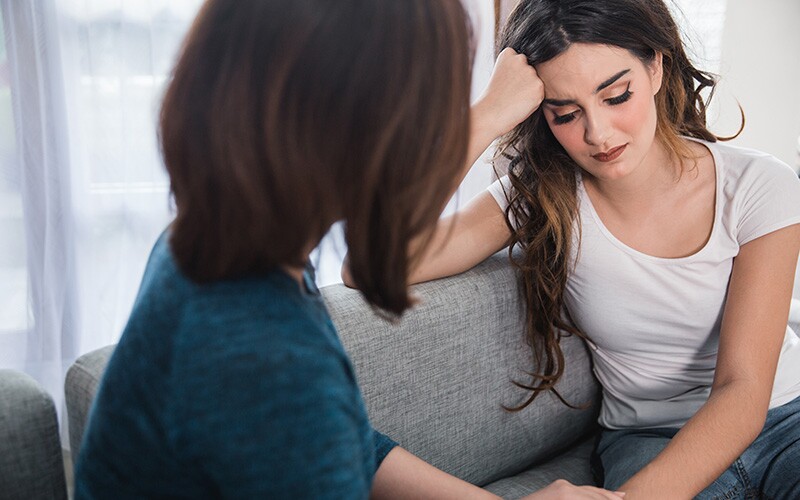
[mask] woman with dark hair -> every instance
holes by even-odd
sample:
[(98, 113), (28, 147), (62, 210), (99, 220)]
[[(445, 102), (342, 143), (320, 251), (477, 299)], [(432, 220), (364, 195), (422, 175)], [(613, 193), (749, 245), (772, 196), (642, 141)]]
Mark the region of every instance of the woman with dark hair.
[(520, 410), (546, 390), (555, 393), (565, 362), (558, 342), (563, 335), (576, 334), (587, 340), (604, 394), (599, 419), (603, 429), (595, 453), (594, 469), (606, 488), (623, 490), (629, 498), (800, 498), (800, 338), (786, 325), (800, 243), (800, 182), (789, 167), (765, 153), (720, 144), (706, 126), (706, 107), (716, 83), (712, 75), (696, 69), (688, 59), (669, 9), (662, 0), (522, 0), (509, 18), (500, 43), (526, 56), (545, 85), (544, 104), (503, 139), (500, 150), (510, 161), (508, 173), (450, 220), (442, 220), (426, 255), (412, 271), (412, 283), (464, 271), (507, 245), (527, 300), (527, 330), (538, 372), (518, 385), (530, 391)]
[[(508, 54), (497, 66), (488, 93), (470, 110), (470, 28), (460, 0), (207, 0), (190, 30), (165, 95), (160, 117), (160, 139), (178, 215), (153, 248), (132, 314), (98, 389), (76, 467), (75, 498), (338, 498), (494, 498), (491, 494), (428, 465), (370, 427), (352, 368), (315, 286), (307, 257), (334, 221), (345, 220), (354, 281), (371, 304), (398, 316), (411, 305), (407, 290), (410, 237), (426, 238), (467, 165), (495, 138), (526, 118), (542, 101), (541, 82), (523, 56)], [(620, 498), (601, 489), (556, 482), (541, 493), (549, 498)], [(472, 118), (497, 128), (471, 129)]]

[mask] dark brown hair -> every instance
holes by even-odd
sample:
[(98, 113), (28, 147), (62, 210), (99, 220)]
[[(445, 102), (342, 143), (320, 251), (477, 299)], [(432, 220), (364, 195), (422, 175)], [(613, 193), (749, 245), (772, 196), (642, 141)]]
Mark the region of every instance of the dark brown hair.
[(410, 306), (406, 279), (413, 256), (408, 256), (408, 240), (431, 230), (467, 157), (471, 51), (468, 18), (458, 0), (207, 0), (186, 39), (163, 101), (160, 118), (160, 139), (177, 210), (169, 243), (183, 273), (200, 283), (268, 272), (282, 265), (302, 265), (310, 249), (336, 220), (344, 220), (353, 280), (369, 302), (397, 315)]
[[(579, 226), (576, 173), (579, 167), (554, 137), (540, 109), (502, 139), (499, 154), (510, 158), (509, 177), (513, 190), (506, 218), (513, 234), (509, 252), (513, 263), (521, 272), (522, 289), (527, 303), (526, 324), (528, 342), (531, 346), (536, 370), (530, 373), (531, 382), (514, 384), (531, 392), (518, 409), (526, 408), (540, 392), (551, 391), (565, 403), (569, 405), (554, 388), (564, 371), (564, 356), (559, 343), (563, 335), (574, 334), (585, 337), (566, 317), (563, 296), (580, 237), (574, 233)], [(674, 159), (690, 159), (691, 153), (678, 136), (684, 135), (713, 142), (721, 138), (711, 133), (706, 127), (706, 105), (713, 95), (714, 76), (695, 68), (686, 55), (678, 28), (663, 0), (522, 0), (512, 12), (498, 42), (500, 48), (510, 47), (526, 55), (531, 66), (545, 62), (564, 52), (574, 43), (602, 44), (624, 48), (645, 64), (652, 63), (658, 53), (662, 55), (663, 83), (655, 99), (657, 112), (656, 140), (660, 141)], [(707, 98), (702, 95), (704, 89), (709, 91)], [(522, 252), (513, 252), (515, 247), (521, 248)]]

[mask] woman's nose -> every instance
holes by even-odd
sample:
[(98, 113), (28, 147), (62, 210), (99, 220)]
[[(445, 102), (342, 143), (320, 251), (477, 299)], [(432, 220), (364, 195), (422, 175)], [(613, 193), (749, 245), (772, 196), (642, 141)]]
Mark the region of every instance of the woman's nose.
[(584, 139), (587, 144), (595, 146), (601, 146), (611, 137), (611, 128), (609, 123), (603, 118), (602, 114), (594, 113), (592, 114), (586, 113)]

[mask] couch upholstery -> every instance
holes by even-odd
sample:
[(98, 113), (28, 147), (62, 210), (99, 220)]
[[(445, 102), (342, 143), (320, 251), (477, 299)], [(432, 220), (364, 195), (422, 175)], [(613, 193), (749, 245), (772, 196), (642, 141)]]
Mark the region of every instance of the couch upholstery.
[(50, 395), (30, 376), (13, 370), (0, 370), (0, 499), (51, 500), (67, 499), (64, 467), (55, 406)]
[[(377, 316), (355, 291), (339, 285), (322, 288), (322, 294), (352, 360), (374, 426), (429, 463), (507, 498), (517, 498), (562, 477), (576, 484), (591, 484), (588, 461), (596, 429), (595, 423), (599, 393), (584, 344), (574, 336), (561, 339), (567, 361), (566, 373), (559, 386), (560, 393), (573, 404), (587, 404), (586, 409), (570, 409), (548, 393), (520, 412), (507, 412), (501, 405), (514, 406), (524, 399), (525, 393), (511, 384), (512, 379), (524, 380), (524, 370), (531, 369), (530, 352), (523, 339), (523, 311), (515, 276), (504, 251), (464, 274), (415, 286), (421, 303), (394, 325)], [(67, 374), (66, 393), (72, 450), (76, 455), (93, 395), (113, 347), (107, 347), (80, 357)]]
[(77, 359), (67, 372), (65, 383), (65, 400), (67, 408), (70, 448), (72, 463), (76, 464), (81, 442), (91, 403), (96, 392), (103, 372), (113, 351), (114, 346), (110, 345), (91, 352)]

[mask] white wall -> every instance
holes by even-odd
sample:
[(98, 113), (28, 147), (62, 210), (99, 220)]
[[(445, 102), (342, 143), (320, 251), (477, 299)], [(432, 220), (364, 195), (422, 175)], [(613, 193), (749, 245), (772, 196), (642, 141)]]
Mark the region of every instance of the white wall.
[[(724, 135), (734, 132), (738, 129), (739, 117), (735, 99), (741, 103), (747, 120), (744, 132), (732, 143), (762, 150), (774, 155), (800, 171), (800, 159), (797, 152), (800, 133), (800, 26), (800, 0), (728, 0), (728, 5), (723, 36), (722, 62), (719, 70), (722, 78), (715, 110), (711, 118), (713, 132)], [(800, 269), (795, 282), (794, 297), (800, 297)]]
[(774, 155), (795, 168), (800, 168), (797, 150), (800, 133), (800, 27), (800, 0), (728, 0), (723, 36), (722, 57), (719, 71), (722, 78), (717, 97), (718, 101), (709, 117), (713, 131), (720, 135), (733, 134), (739, 127), (739, 116), (736, 99), (742, 104), (747, 120), (745, 131), (732, 143), (762, 150)]

